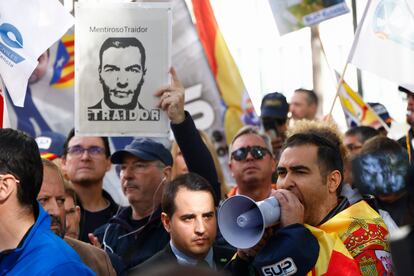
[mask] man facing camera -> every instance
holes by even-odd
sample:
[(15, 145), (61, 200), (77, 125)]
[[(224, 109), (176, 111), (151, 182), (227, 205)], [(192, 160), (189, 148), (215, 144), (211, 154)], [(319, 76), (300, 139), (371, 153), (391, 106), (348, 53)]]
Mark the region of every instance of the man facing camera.
[(216, 236), (217, 226), (214, 191), (211, 186), (205, 179), (194, 173), (190, 173), (179, 176), (165, 187), (162, 199), (162, 210), (161, 219), (165, 229), (170, 235), (171, 241), (165, 248), (149, 259), (140, 265), (130, 270), (131, 274), (142, 272), (156, 265), (168, 263), (177, 263), (181, 265), (194, 266), (199, 265), (209, 267), (214, 270), (222, 268), (231, 258), (235, 251), (231, 250), (212, 246)]
[(108, 108), (115, 109), (126, 109), (130, 110), (136, 108), (137, 104), (142, 108), (138, 101), (142, 86), (144, 82), (144, 76), (146, 71), (145, 66), (145, 50), (142, 44), (138, 39), (131, 37), (117, 38), (113, 37), (105, 40), (101, 47), (99, 55), (100, 59), (99, 72), (99, 78), (103, 88), (103, 100), (99, 101), (96, 105), (89, 107), (90, 109), (103, 108), (105, 104)]

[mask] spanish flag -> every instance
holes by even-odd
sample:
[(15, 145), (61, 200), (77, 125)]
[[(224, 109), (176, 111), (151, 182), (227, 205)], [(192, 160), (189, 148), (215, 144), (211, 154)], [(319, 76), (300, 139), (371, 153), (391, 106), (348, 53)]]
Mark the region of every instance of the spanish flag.
[[(250, 100), (237, 67), (230, 53), (218, 26), (211, 6), (209, 0), (192, 0), (193, 9), (196, 22), (196, 26), (199, 36), (207, 57), (208, 62), (215, 78), (224, 103), (227, 107), (224, 118), (224, 127), (228, 145), (237, 131), (244, 125), (242, 117), (245, 110), (245, 106), (249, 105)], [(254, 110), (250, 109), (251, 116), (255, 117)]]
[(306, 226), (318, 240), (320, 247), (319, 257), (313, 270), (308, 275), (378, 275), (393, 275), (393, 270), (388, 239), (388, 231), (386, 226), (380, 215), (374, 210), (364, 201), (361, 201), (349, 207), (318, 227)]
[(51, 80), (50, 85), (55, 88), (66, 88), (74, 86), (74, 34), (73, 34), (68, 34), (63, 36), (58, 45), (57, 54), (55, 62), (53, 66), (53, 75)]
[(356, 262), (350, 254), (336, 233), (328, 233), (320, 229), (313, 227), (309, 225), (305, 225), (312, 233), (318, 241), (320, 247), (319, 250), (319, 256), (315, 265), (313, 269), (307, 274), (308, 276), (331, 275), (339, 275), (343, 276), (360, 275), (359, 269)]

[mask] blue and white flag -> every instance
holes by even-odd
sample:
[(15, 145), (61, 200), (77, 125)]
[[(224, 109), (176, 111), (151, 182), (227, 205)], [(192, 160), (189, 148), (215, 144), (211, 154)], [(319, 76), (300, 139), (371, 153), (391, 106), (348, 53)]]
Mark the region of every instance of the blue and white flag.
[(61, 3), (57, 0), (14, 0), (12, 1), (0, 1), (0, 74), (8, 91), (14, 104), (18, 106), (23, 106), (28, 80), (38, 63), (38, 57), (43, 53), (56, 41), (62, 37), (65, 33), (74, 23), (73, 16), (65, 10)]

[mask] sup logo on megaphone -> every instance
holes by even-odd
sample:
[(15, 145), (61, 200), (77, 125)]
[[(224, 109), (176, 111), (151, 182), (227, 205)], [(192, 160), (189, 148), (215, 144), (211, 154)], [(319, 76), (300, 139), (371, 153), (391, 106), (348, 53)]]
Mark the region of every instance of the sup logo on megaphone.
[(246, 196), (240, 195), (236, 195), (224, 201), (218, 212), (218, 224), (221, 232), (224, 238), (228, 243), (237, 248), (242, 249), (250, 248), (257, 244), (261, 239), (266, 228), (275, 224), (280, 220), (280, 206), (278, 200), (272, 196), (262, 201), (257, 202)]

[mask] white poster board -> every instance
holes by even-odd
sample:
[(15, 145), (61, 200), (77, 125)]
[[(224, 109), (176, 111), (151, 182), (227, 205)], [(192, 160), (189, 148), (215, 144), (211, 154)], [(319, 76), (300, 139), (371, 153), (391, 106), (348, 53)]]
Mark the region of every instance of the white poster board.
[(159, 137), (168, 136), (169, 130), (168, 118), (164, 112), (156, 106), (158, 102), (158, 98), (154, 96), (156, 91), (169, 83), (169, 70), (171, 63), (172, 19), (171, 6), (167, 3), (88, 3), (82, 2), (76, 4), (75, 9), (76, 18), (75, 39), (75, 127), (76, 135), (123, 136), (144, 136)]
[(304, 27), (314, 25), (326, 20), (350, 12), (345, 1), (346, 0), (272, 0), (268, 0), (280, 35), (283, 35), (295, 31)]

